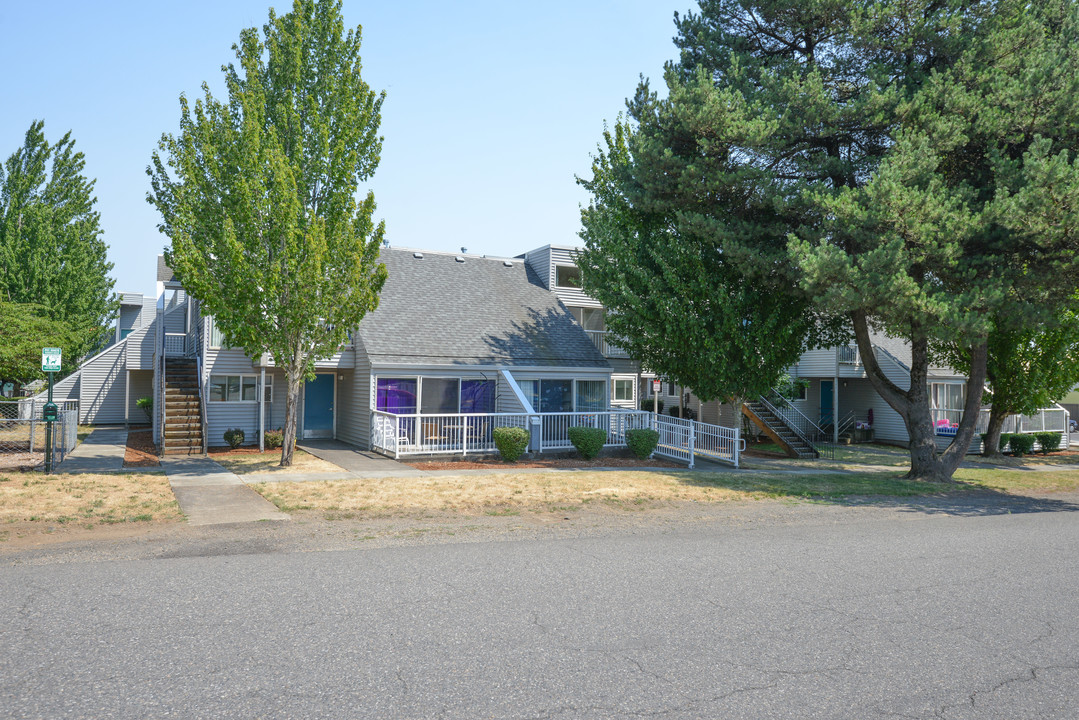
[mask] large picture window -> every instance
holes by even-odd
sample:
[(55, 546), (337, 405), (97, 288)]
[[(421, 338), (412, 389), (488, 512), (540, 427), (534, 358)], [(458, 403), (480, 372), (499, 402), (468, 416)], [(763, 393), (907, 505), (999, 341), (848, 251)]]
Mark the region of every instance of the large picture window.
[(449, 378), (419, 377), (415, 378), (378, 378), (376, 382), (376, 410), (398, 414), (413, 414), (418, 412), (422, 414), (471, 414), (496, 412), (496, 384), (493, 380)]
[(961, 410), (965, 407), (966, 393), (966, 386), (962, 383), (931, 383), (931, 400), (933, 409), (956, 410)]

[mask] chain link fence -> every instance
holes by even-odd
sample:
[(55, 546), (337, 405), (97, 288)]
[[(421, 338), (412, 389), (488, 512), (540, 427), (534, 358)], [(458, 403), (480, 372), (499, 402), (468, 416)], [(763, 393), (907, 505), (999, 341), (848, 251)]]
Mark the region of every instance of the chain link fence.
[[(45, 400), (31, 398), (26, 400), (0, 401), (0, 471), (9, 470), (37, 469), (44, 467), (48, 424), (41, 419)], [(62, 401), (57, 403), (59, 410), (58, 420), (53, 423), (52, 465), (54, 469), (76, 445), (78, 428), (78, 401)]]

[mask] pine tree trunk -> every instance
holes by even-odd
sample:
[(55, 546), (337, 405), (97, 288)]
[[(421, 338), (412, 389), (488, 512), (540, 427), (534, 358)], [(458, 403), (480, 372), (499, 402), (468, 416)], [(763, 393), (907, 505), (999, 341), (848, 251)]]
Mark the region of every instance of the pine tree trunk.
[(982, 455), (986, 457), (998, 457), (1001, 455), (1000, 448), (1000, 443), (1003, 425), (1009, 414), (1003, 410), (998, 410), (998, 406), (994, 404), (991, 409)]

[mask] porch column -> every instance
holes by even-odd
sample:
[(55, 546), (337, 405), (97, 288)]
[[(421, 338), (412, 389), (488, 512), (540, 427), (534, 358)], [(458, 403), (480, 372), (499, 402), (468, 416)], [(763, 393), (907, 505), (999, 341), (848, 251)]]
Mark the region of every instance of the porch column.
[(125, 427), (129, 427), (130, 424), (129, 419), (130, 393), (130, 371), (128, 368), (125, 372), (125, 392), (124, 407)]
[(259, 429), (258, 433), (259, 441), (259, 449), (260, 453), (264, 452), (265, 414), (265, 381), (266, 377), (265, 370), (265, 366), (262, 366), (260, 373), (259, 394), (258, 398), (259, 404)]

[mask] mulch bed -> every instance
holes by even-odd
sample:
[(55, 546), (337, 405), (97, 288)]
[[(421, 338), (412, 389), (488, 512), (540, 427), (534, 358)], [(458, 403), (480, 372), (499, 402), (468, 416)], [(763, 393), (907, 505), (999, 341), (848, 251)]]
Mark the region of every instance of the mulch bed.
[(684, 465), (662, 460), (641, 460), (634, 458), (609, 457), (586, 460), (578, 458), (560, 458), (533, 460), (520, 460), (515, 463), (507, 463), (496, 457), (463, 461), (418, 461), (404, 463), (419, 470), (497, 469), (540, 468), (638, 467), (683, 468)]
[[(210, 455), (234, 456), (259, 455), (259, 448), (256, 446), (243, 446), (233, 449), (227, 446), (218, 446), (216, 447), (211, 447), (207, 450)], [(275, 452), (279, 453), (280, 449), (267, 449), (267, 452)]]
[(160, 464), (156, 446), (153, 440), (153, 433), (151, 429), (142, 431), (129, 431), (123, 467), (158, 467)]

